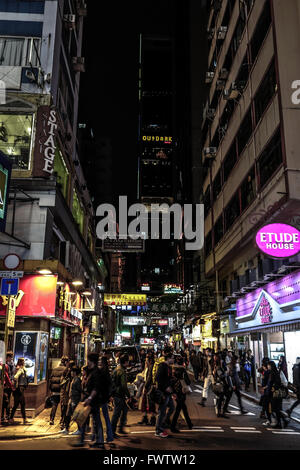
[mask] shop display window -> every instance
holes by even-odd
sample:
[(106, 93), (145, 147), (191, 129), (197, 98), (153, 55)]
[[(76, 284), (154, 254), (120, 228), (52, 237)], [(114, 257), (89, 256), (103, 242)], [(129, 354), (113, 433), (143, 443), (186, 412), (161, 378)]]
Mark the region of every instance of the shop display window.
[(270, 360), (275, 362), (278, 367), (278, 363), (281, 356), (285, 354), (284, 349), (284, 344), (282, 343), (270, 343), (269, 348), (269, 356)]
[(62, 339), (63, 337), (62, 333), (62, 329), (61, 327), (51, 326), (50, 329), (49, 353), (49, 358), (60, 358), (62, 355), (62, 348), (63, 350), (62, 343)]
[(32, 142), (33, 122), (33, 114), (0, 114), (0, 150), (9, 158), (12, 163), (12, 168), (19, 170), (28, 170), (30, 167), (30, 159)]
[(49, 334), (45, 332), (35, 331), (16, 331), (14, 338), (14, 363), (16, 364), (19, 358), (23, 357), (25, 360), (25, 366), (29, 383), (30, 384), (36, 384), (42, 381), (46, 380), (48, 353), (48, 340)]

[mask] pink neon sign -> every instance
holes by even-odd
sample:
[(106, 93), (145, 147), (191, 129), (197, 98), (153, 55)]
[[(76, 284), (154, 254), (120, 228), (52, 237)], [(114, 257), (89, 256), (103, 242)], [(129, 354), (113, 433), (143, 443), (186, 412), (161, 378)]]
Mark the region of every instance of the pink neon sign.
[(276, 223), (270, 224), (263, 227), (257, 232), (256, 239), (256, 243), (259, 249), (266, 254), (272, 257), (279, 258), (287, 258), (295, 255), (300, 252), (300, 232), (294, 227), (287, 224)]
[(259, 309), (259, 314), (261, 318), (261, 323), (269, 323), (272, 319), (272, 310), (271, 306), (269, 302), (263, 294), (260, 304)]

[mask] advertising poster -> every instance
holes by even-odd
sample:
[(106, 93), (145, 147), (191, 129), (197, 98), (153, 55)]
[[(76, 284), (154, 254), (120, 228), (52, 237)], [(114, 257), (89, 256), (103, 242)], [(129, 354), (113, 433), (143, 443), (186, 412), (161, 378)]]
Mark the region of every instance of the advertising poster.
[(41, 381), (46, 380), (47, 363), (48, 349), (48, 333), (41, 333), (40, 340), (39, 352), (38, 371), (37, 376), (37, 380), (38, 384)]
[(23, 357), (25, 358), (25, 366), (29, 383), (33, 383), (34, 381), (36, 362), (36, 346), (37, 342), (38, 332), (15, 332), (15, 349), (14, 360), (16, 365), (18, 358)]

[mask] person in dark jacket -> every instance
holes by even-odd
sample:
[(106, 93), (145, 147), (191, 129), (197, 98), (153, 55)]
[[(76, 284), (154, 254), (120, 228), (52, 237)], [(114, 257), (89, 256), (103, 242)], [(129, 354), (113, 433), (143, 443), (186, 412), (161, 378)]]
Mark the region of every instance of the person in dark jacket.
[(28, 379), (25, 367), (25, 358), (18, 358), (16, 368), (16, 372), (14, 376), (14, 389), (13, 393), (14, 399), (14, 405), (11, 411), (9, 422), (11, 424), (15, 423), (13, 419), (16, 411), (20, 403), (23, 420), (23, 424), (28, 424), (26, 417), (26, 411), (25, 398), (24, 394), (26, 389), (28, 385)]
[(181, 432), (176, 427), (178, 418), (181, 411), (183, 412), (188, 428), (192, 429), (193, 426), (190, 418), (186, 404), (186, 394), (183, 389), (182, 382), (188, 385), (192, 384), (189, 378), (185, 367), (183, 358), (177, 359), (177, 364), (173, 368), (173, 374), (172, 387), (175, 393), (176, 397), (176, 403), (177, 403), (174, 415), (173, 416), (171, 426), (171, 432), (176, 433)]
[(217, 401), (216, 405), (217, 411), (217, 417), (229, 418), (223, 411), (228, 409), (228, 405), (232, 394), (232, 388), (231, 377), (229, 376), (227, 368), (220, 354), (217, 355), (214, 365), (213, 374), (214, 380), (214, 384), (220, 384), (220, 391), (217, 395)]
[(114, 438), (118, 438), (119, 436), (116, 432), (118, 421), (120, 420), (118, 431), (119, 435), (120, 434), (126, 435), (127, 434), (124, 428), (127, 419), (128, 407), (126, 402), (126, 398), (130, 399), (130, 393), (127, 386), (127, 375), (126, 370), (129, 364), (129, 358), (127, 354), (125, 354), (120, 356), (120, 361), (118, 367), (114, 370), (112, 380), (113, 378), (113, 388), (114, 410), (111, 422), (112, 430)]
[(108, 443), (114, 440), (112, 428), (108, 410), (108, 402), (110, 401), (112, 394), (112, 381), (111, 376), (109, 371), (108, 360), (106, 356), (102, 356), (100, 362), (100, 369), (102, 381), (105, 383), (103, 389), (105, 393), (103, 394), (101, 407), (103, 415), (106, 425), (106, 432), (107, 436), (106, 441)]
[(278, 366), (279, 374), (282, 371), (286, 378), (287, 381), (288, 379), (288, 369), (286, 360), (285, 356), (281, 355), (279, 359)]
[[(71, 382), (69, 390), (69, 398), (67, 411), (65, 421), (65, 427), (62, 433), (68, 434), (71, 420), (73, 414), (76, 407), (80, 401), (82, 392), (80, 376), (80, 368), (74, 366), (71, 370)], [(72, 434), (79, 435), (80, 431), (79, 430)]]
[(190, 354), (190, 362), (192, 366), (194, 374), (194, 377), (195, 381), (198, 381), (200, 371), (200, 367), (199, 358), (195, 351), (193, 349)]
[[(242, 403), (240, 390), (241, 388), (241, 384), (238, 372), (239, 372), (238, 356), (237, 356), (233, 354), (231, 360), (231, 362), (227, 365), (228, 373), (229, 378), (230, 376), (232, 387), (232, 391), (229, 391), (230, 396), (229, 400), (231, 399), (233, 392), (236, 394), (241, 413), (246, 414), (247, 412), (243, 407)], [(224, 405), (223, 413), (231, 413), (228, 409), (229, 401), (226, 401), (226, 406)]]
[(72, 380), (71, 371), (75, 365), (75, 361), (71, 360), (69, 362), (67, 367), (63, 373), (60, 383), (60, 397), (61, 413), (60, 426), (63, 431), (66, 427), (65, 423), (69, 400), (69, 394), (71, 382)]
[[(173, 389), (171, 385), (172, 383), (172, 372), (171, 365), (174, 361), (173, 354), (169, 353), (165, 354), (165, 358), (164, 362), (160, 363), (158, 367), (156, 376), (157, 384), (157, 388), (163, 396), (163, 400), (159, 406), (158, 416), (156, 424), (156, 431), (155, 436), (164, 438), (169, 436), (165, 430), (165, 426), (169, 424), (171, 416), (174, 411), (174, 404), (172, 398)], [(167, 408), (169, 409), (167, 414)]]
[(294, 402), (290, 408), (286, 410), (286, 412), (290, 418), (292, 412), (300, 403), (300, 357), (298, 357), (296, 362), (293, 366), (293, 384), (297, 396), (297, 400)]
[[(14, 376), (13, 372), (14, 368), (12, 358), (13, 360), (13, 353), (9, 351), (6, 355), (6, 362), (4, 368), (5, 368), (4, 373), (4, 381), (3, 400), (1, 417), (1, 421), (2, 425), (5, 421), (9, 421), (10, 411), (9, 404), (11, 395), (13, 391), (13, 376)], [(6, 420), (5, 418), (4, 414), (6, 416)]]
[(267, 387), (270, 371), (268, 368), (269, 359), (268, 357), (264, 357), (262, 361), (262, 366), (258, 370), (258, 371), (261, 375), (261, 379), (262, 393), (260, 401), (260, 404), (262, 408), (260, 415), (260, 418), (264, 419), (267, 418), (268, 398), (267, 391)]
[[(267, 412), (268, 420), (262, 425), (270, 425), (275, 428), (282, 429), (281, 420), (283, 420), (283, 425), (284, 429), (288, 424), (288, 421), (285, 417), (282, 411), (282, 398), (277, 396), (278, 391), (281, 389), (281, 383), (280, 374), (278, 370), (274, 361), (269, 361), (268, 368), (270, 372), (268, 378), (268, 382), (266, 388), (266, 394), (268, 402)], [(271, 422), (271, 415), (273, 411), (276, 415), (277, 423), (273, 426)]]
[(50, 390), (51, 394), (52, 408), (50, 414), (50, 425), (54, 425), (54, 421), (58, 405), (60, 402), (60, 387), (61, 379), (63, 375), (66, 371), (69, 363), (69, 359), (67, 356), (63, 356), (61, 359), (60, 365), (53, 370), (50, 379)]

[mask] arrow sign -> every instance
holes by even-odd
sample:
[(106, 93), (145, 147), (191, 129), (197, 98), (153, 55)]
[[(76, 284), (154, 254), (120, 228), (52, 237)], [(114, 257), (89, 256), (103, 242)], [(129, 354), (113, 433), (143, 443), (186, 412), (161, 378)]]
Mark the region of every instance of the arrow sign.
[(18, 294), (19, 286), (19, 279), (17, 278), (2, 278), (1, 285), (1, 290), (0, 295), (4, 295), (8, 296), (12, 295), (16, 295)]

